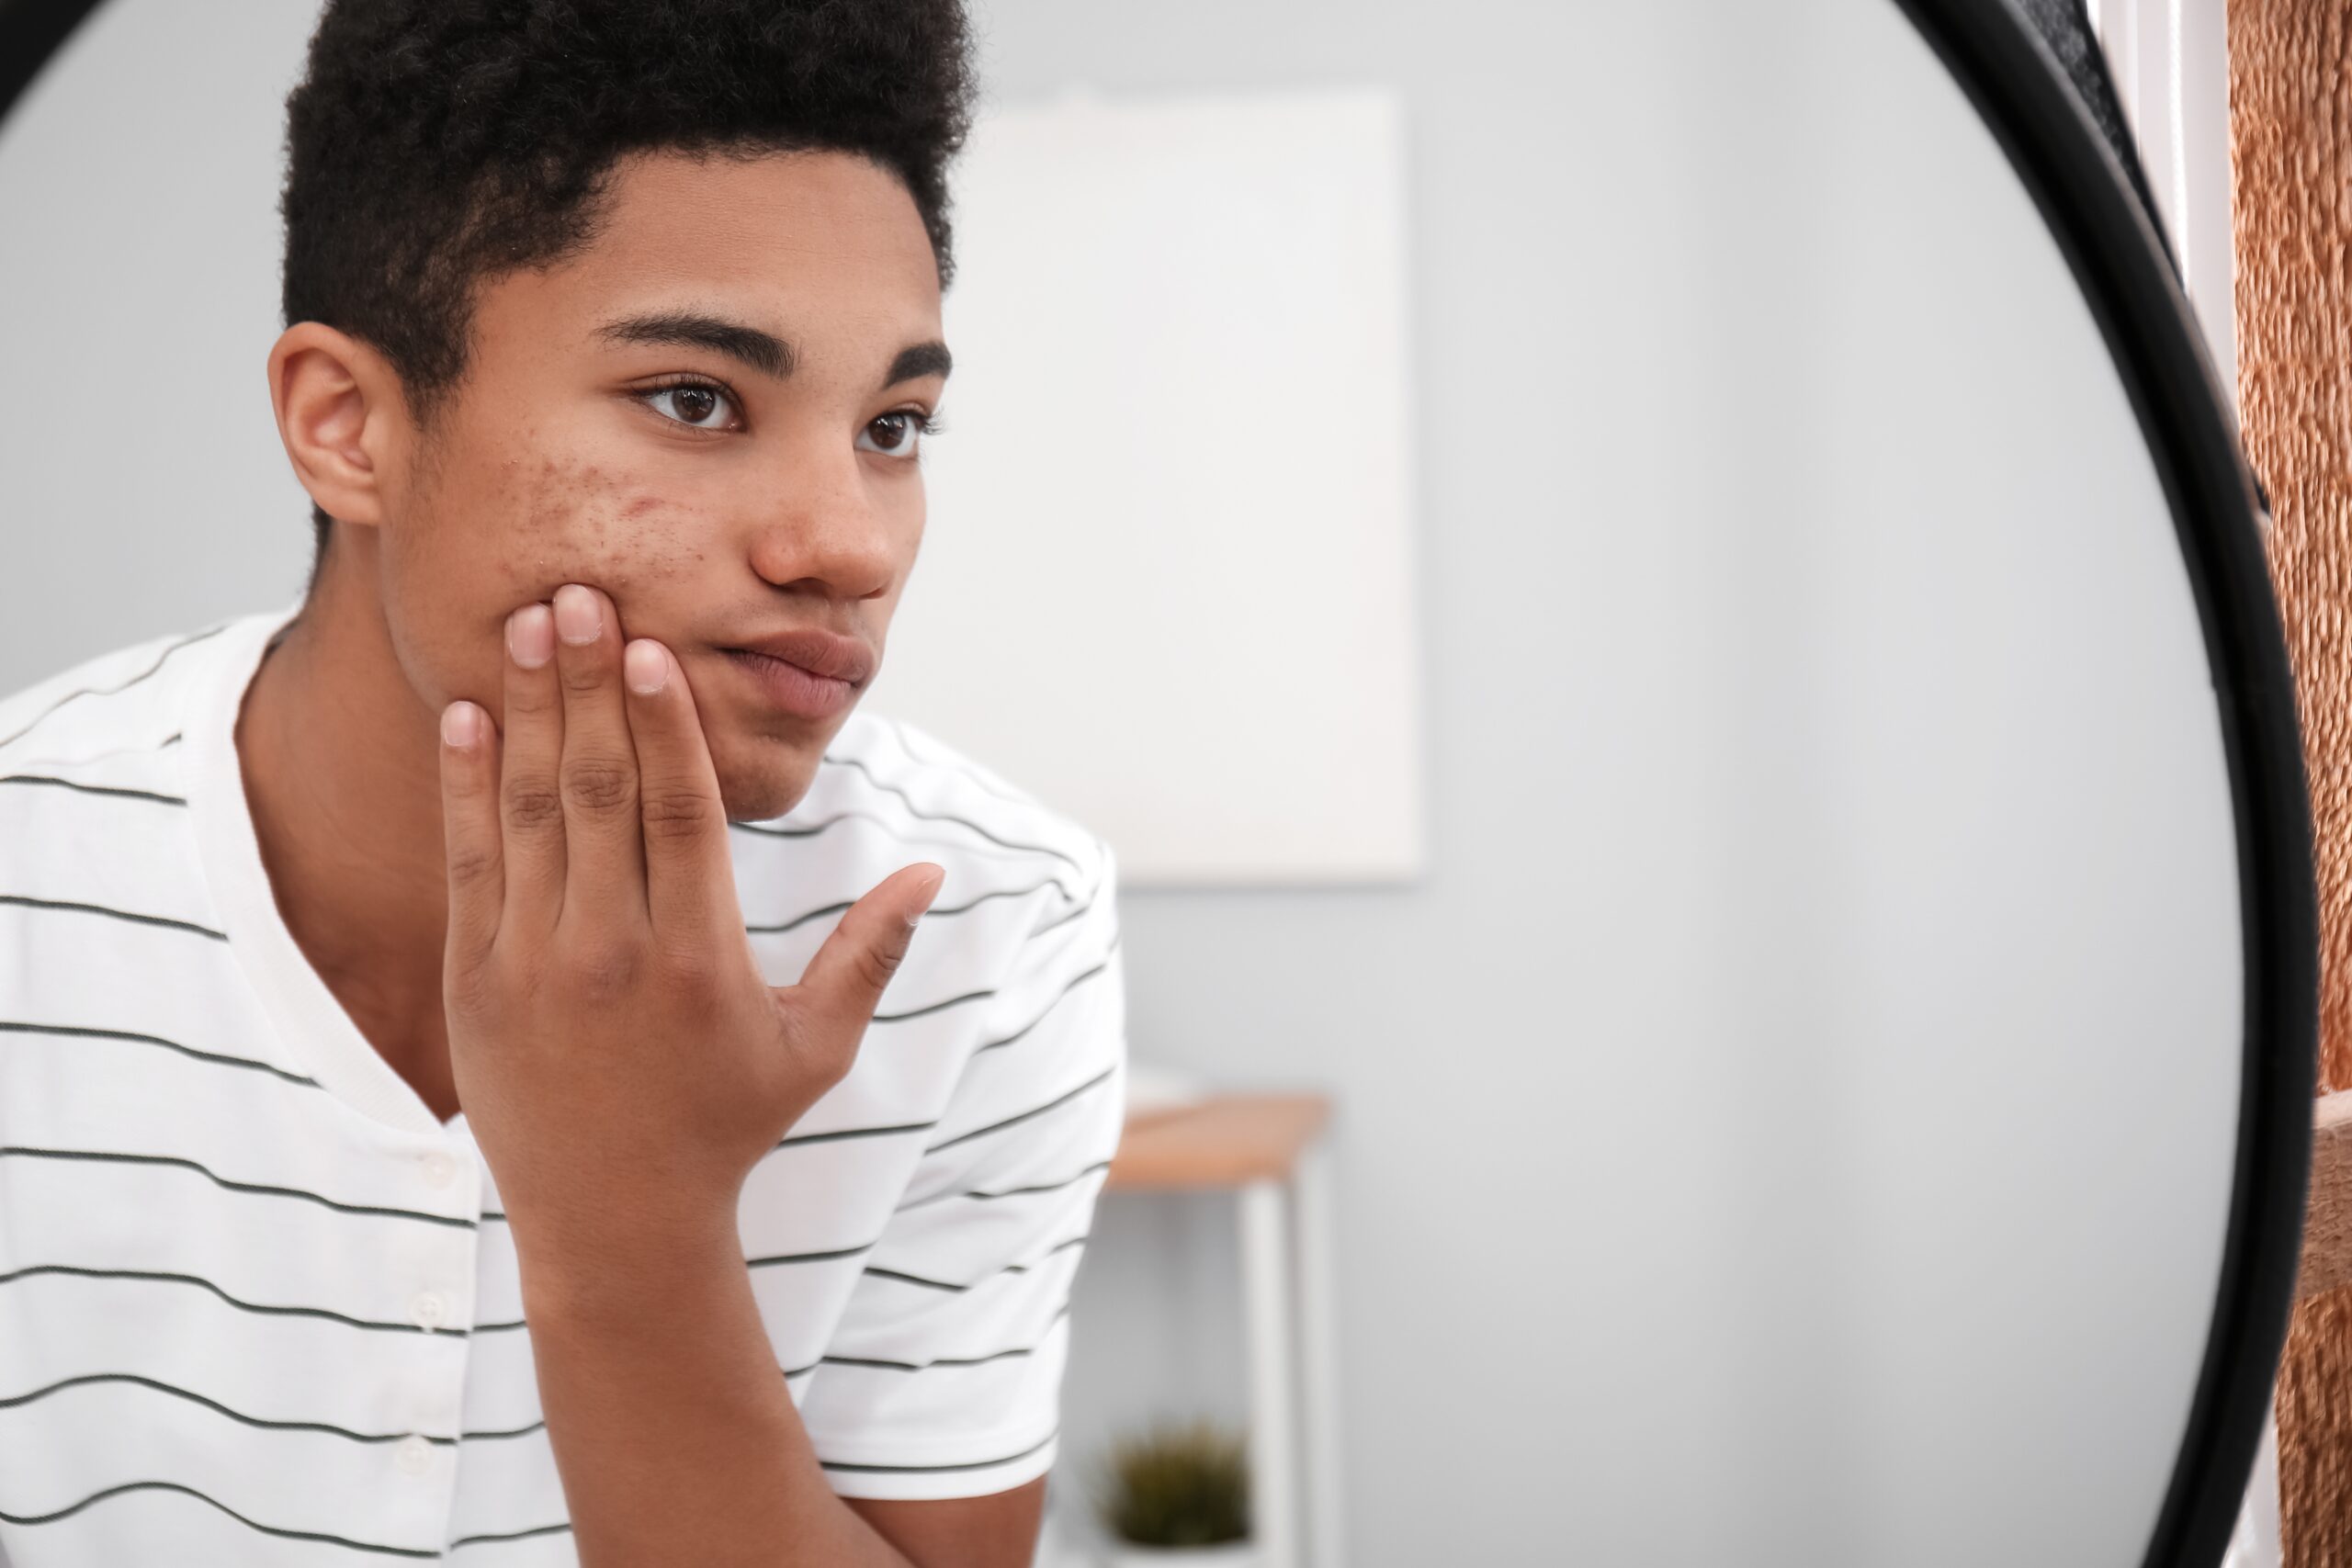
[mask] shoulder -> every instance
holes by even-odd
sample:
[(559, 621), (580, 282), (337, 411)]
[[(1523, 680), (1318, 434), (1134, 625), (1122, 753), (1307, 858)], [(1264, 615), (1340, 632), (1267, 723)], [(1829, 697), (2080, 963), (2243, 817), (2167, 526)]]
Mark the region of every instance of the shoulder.
[[(204, 679), (205, 659), (224, 624), (143, 639), (74, 663), (0, 697), (0, 890), (13, 908), (0, 946), (53, 942), (44, 918), (21, 914), (48, 901), (111, 912), (138, 911), (208, 930), (219, 924), (197, 866), (187, 739), (192, 702)], [(93, 945), (137, 929), (112, 921), (86, 929)], [(0, 957), (0, 978), (9, 978), (9, 963)]]
[[(232, 618), (198, 627), (149, 637), (93, 656), (0, 696), (0, 774), (64, 770), (80, 778), (84, 769), (107, 775), (170, 771), (192, 683), (200, 679), (200, 650), (235, 625)], [(136, 783), (108, 777), (85, 782)]]

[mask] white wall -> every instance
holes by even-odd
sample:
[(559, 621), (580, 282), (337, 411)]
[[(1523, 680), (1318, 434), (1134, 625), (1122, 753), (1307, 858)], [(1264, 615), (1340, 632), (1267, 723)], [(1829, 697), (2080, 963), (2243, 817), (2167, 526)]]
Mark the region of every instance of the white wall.
[[(1408, 123), (1431, 876), (1410, 890), (1135, 892), (1123, 908), (1136, 1051), (1239, 1084), (1329, 1086), (1337, 1095), (1349, 1521), (1356, 1564), (2133, 1562), (2160, 1491), (2204, 1331), (2234, 1103), (2234, 944), (2226, 812), (2185, 591), (2120, 400), (2047, 251), (1999, 248), (2023, 201), (1919, 79), (1853, 82), (1898, 37), (1878, 0), (1776, 6), (1200, 0), (1182, 7), (992, 0), (980, 10), (987, 73), (1001, 96), (1384, 82), (1403, 92)], [(116, 643), (283, 598), (300, 583), (310, 528), (269, 426), (260, 367), (274, 329), (277, 122), (309, 8), (296, 0), (204, 7), (125, 1), (85, 40), (153, 116), (28, 121), (0, 137), (1, 689)], [(1108, 1430), (1150, 1406), (1238, 1408), (1228, 1228), (1212, 1204), (1112, 1195), (1080, 1280), (1067, 1427), (1072, 1483)], [(1916, 201), (1930, 215), (1904, 240), (1874, 220)]]
[[(139, 0), (98, 7), (0, 131), (0, 515), (7, 549), (0, 567), (0, 683), (8, 688), (125, 642), (292, 598), (307, 578), (311, 531), (307, 498), (292, 477), (270, 412), (265, 363), (277, 333), (284, 96), (298, 78), (317, 0), (246, 0), (221, 6)], [(65, 112), (69, 105), (111, 105), (104, 113)]]

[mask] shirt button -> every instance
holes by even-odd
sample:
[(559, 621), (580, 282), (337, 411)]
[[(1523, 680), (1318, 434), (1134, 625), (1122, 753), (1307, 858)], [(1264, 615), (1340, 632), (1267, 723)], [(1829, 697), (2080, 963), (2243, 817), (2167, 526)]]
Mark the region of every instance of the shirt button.
[(427, 1184), (437, 1189), (445, 1189), (451, 1185), (457, 1174), (456, 1161), (446, 1154), (436, 1152), (425, 1156), (422, 1163), (423, 1173)]
[(435, 1457), (431, 1444), (423, 1436), (412, 1435), (403, 1438), (395, 1448), (395, 1465), (404, 1475), (422, 1476), (431, 1472), (435, 1465)]
[(419, 1292), (410, 1303), (410, 1311), (413, 1320), (422, 1326), (429, 1329), (440, 1326), (448, 1319), (448, 1303), (447, 1298), (437, 1292), (429, 1290)]

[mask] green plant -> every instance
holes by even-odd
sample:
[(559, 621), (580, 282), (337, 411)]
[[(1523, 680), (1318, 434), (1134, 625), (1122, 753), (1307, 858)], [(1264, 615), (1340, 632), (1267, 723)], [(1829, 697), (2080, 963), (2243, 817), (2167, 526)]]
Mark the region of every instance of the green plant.
[(1160, 1421), (1143, 1433), (1114, 1440), (1098, 1488), (1098, 1504), (1104, 1524), (1125, 1542), (1149, 1546), (1205, 1546), (1248, 1538), (1250, 1528), (1246, 1436), (1204, 1417), (1186, 1422)]

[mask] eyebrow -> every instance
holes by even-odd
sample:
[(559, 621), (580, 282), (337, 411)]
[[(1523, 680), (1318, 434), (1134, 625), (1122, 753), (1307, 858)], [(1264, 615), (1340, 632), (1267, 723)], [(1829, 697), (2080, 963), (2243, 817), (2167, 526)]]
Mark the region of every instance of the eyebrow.
[[(672, 344), (701, 348), (721, 354), (775, 379), (789, 378), (797, 363), (797, 353), (787, 340), (763, 330), (706, 312), (682, 310), (634, 315), (608, 321), (596, 330), (596, 337), (616, 343)], [(953, 359), (945, 344), (933, 339), (899, 349), (881, 384), (883, 389), (932, 375), (948, 376)]]

